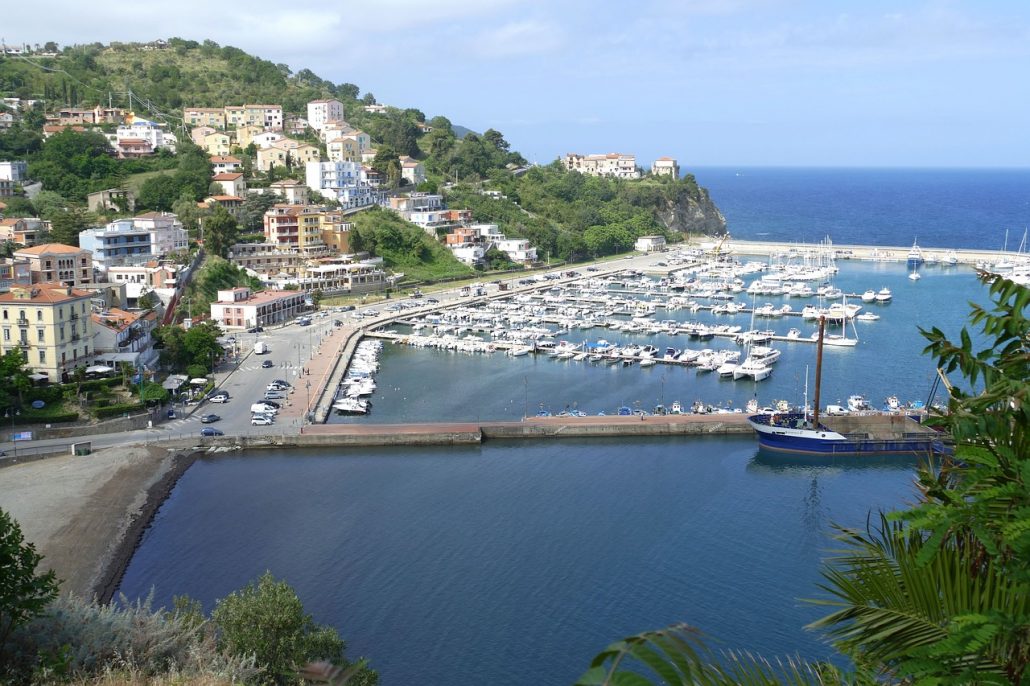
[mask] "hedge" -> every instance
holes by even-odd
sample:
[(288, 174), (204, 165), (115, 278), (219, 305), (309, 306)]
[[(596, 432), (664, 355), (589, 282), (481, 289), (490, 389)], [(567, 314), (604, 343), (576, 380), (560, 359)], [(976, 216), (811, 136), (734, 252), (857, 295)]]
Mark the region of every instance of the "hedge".
[(145, 407), (143, 403), (128, 403), (124, 404), (113, 405), (106, 407), (96, 407), (93, 411), (97, 418), (102, 419), (142, 411)]
[(72, 411), (67, 411), (49, 414), (42, 413), (36, 414), (32, 414), (27, 410), (16, 417), (15, 425), (40, 424), (47, 424), (73, 422), (78, 420), (79, 416), (78, 412)]

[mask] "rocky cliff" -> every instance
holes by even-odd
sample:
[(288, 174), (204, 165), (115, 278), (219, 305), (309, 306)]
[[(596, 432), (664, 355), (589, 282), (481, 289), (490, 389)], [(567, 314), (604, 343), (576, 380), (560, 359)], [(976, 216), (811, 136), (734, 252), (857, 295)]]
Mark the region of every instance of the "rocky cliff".
[(724, 216), (711, 199), (707, 189), (695, 185), (691, 192), (680, 192), (672, 199), (667, 199), (656, 210), (657, 217), (669, 230), (681, 233), (700, 233), (708, 235), (721, 235), (726, 233), (727, 222)]

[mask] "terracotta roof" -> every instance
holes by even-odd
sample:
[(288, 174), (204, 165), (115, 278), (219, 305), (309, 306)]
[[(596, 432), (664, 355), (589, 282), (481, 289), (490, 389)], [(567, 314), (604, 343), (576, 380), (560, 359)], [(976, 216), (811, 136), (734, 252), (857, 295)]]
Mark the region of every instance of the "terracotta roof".
[(235, 157), (231, 156), (220, 156), (216, 155), (210, 157), (209, 160), (211, 163), (216, 164), (235, 163), (240, 164), (241, 160)]
[(242, 202), (244, 199), (236, 196), (220, 195), (211, 196), (206, 200), (214, 200), (218, 202), (228, 202), (235, 201)]
[(281, 105), (254, 104), (244, 104), (242, 107), (246, 109), (255, 109), (259, 108), (264, 109), (282, 109)]
[[(32, 286), (12, 286), (10, 291), (0, 295), (0, 303), (59, 303), (75, 299), (92, 297), (92, 292), (69, 287), (59, 282), (39, 283)], [(17, 298), (18, 293), (27, 293), (32, 295), (28, 298)]]
[[(238, 305), (257, 305), (278, 300), (289, 299), (299, 297), (303, 298), (306, 295), (301, 291), (263, 291), (258, 293), (254, 293), (245, 300), (234, 302)], [(229, 305), (234, 303), (230, 301), (218, 301), (218, 304), (224, 304)]]
[(224, 172), (213, 175), (212, 180), (215, 181), (229, 181), (238, 179), (243, 177), (243, 174), (238, 172)]
[(147, 219), (153, 219), (165, 217), (170, 215), (170, 213), (165, 213), (156, 211), (153, 211), (138, 215), (134, 218)]
[[(0, 226), (13, 226), (22, 221), (22, 218), (10, 218), (0, 219)], [(0, 209), (7, 207), (1, 203), (0, 203)]]
[(14, 251), (18, 254), (40, 255), (48, 253), (77, 254), (84, 251), (82, 249), (58, 243), (47, 243)]

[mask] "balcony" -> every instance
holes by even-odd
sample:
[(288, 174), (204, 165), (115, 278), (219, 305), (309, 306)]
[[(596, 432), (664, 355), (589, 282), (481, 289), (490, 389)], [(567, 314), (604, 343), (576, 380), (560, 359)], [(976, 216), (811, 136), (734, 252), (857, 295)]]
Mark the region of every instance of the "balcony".
[(73, 312), (70, 316), (70, 320), (73, 321), (77, 320), (81, 317), (80, 316), (79, 314)]
[(80, 340), (80, 335), (76, 333), (77, 334), (72, 334), (70, 338), (71, 342), (76, 342)]
[(19, 317), (16, 321), (19, 326), (25, 327), (29, 326), (29, 322), (28, 318), (24, 317)]

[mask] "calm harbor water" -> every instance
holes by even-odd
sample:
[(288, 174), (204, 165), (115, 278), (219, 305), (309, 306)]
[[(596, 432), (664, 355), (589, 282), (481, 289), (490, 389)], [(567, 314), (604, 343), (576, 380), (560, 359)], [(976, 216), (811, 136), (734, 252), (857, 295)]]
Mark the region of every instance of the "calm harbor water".
[[(335, 624), (349, 641), (351, 655), (367, 655), (388, 684), (569, 684), (597, 651), (621, 636), (683, 620), (703, 629), (723, 647), (823, 658), (832, 654), (819, 637), (801, 629), (821, 613), (799, 599), (814, 596), (832, 522), (862, 527), (870, 510), (896, 507), (913, 498), (911, 461), (894, 458), (829, 462), (779, 461), (757, 453), (751, 438), (658, 439), (491, 442), (480, 447), (268, 452), (203, 459), (183, 477), (146, 535), (120, 587), (130, 598), (153, 593), (159, 605), (184, 592), (207, 605), (269, 570), (292, 583), (318, 621)], [(835, 243), (909, 244), (916, 237), (926, 247), (1001, 247), (1006, 227), (1014, 250), (1030, 213), (1030, 171), (978, 172), (696, 169), (738, 238), (817, 241), (829, 232)], [(369, 422), (519, 418), (542, 408), (613, 412), (620, 404), (642, 407), (699, 400), (738, 408), (755, 396), (763, 405), (780, 398), (801, 402), (806, 365), (814, 371), (814, 345), (778, 342), (783, 355), (770, 379), (755, 385), (698, 374), (691, 368), (615, 368), (543, 358), (459, 354), (386, 345)], [(986, 300), (970, 269), (925, 267), (920, 282), (910, 282), (903, 264), (843, 262), (835, 285), (850, 293), (890, 286), (895, 298), (889, 306), (865, 305), (882, 320), (858, 325), (858, 348), (825, 350), (824, 405), (860, 392), (879, 405), (888, 394), (925, 402), (935, 370), (916, 327), (937, 326), (954, 335), (965, 322), (969, 302)], [(564, 338), (696, 347), (732, 347), (729, 342), (638, 336), (592, 328)], [(658, 318), (701, 319), (749, 326), (749, 317), (659, 313)], [(815, 330), (810, 322), (756, 319), (758, 328)], [(809, 301), (759, 297), (758, 304), (789, 302), (796, 311)]]
[(189, 470), (162, 509), (130, 566), (120, 589), (130, 597), (145, 596), (153, 587), (156, 603), (168, 603), (174, 594), (189, 593), (207, 606), (268, 570), (293, 584), (318, 621), (334, 623), (349, 641), (351, 654), (371, 656), (386, 684), (569, 684), (585, 669), (592, 655), (620, 636), (684, 620), (703, 629), (723, 647), (745, 647), (772, 655), (798, 652), (819, 659), (831, 654), (820, 638), (801, 629), (822, 613), (798, 600), (816, 595), (819, 563), (833, 543), (826, 537), (831, 521), (861, 526), (870, 509), (896, 507), (911, 495), (911, 462), (901, 459), (828, 463), (782, 462), (758, 456), (750, 439), (678, 439), (493, 442), (476, 448), (268, 452), (203, 460)]

